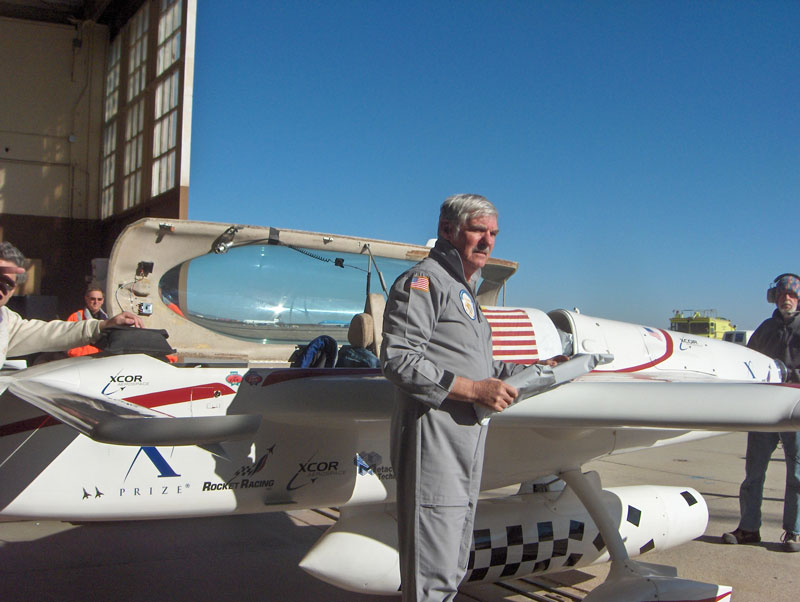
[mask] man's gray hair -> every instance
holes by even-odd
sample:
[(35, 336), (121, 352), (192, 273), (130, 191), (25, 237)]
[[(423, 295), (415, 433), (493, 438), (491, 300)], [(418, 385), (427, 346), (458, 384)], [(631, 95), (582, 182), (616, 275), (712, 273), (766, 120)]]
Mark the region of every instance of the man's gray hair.
[[(13, 263), (19, 267), (26, 268), (26, 259), (20, 250), (10, 243), (8, 242), (0, 242), (0, 259)], [(16, 281), (19, 284), (25, 282), (27, 274), (17, 274)]]
[(460, 230), (470, 218), (486, 216), (497, 216), (498, 213), (496, 207), (487, 199), (481, 195), (471, 194), (459, 194), (448, 197), (442, 204), (440, 209), (439, 224), (439, 233), (441, 236), (442, 230), (442, 224), (446, 222), (454, 226), (453, 236), (457, 236)]

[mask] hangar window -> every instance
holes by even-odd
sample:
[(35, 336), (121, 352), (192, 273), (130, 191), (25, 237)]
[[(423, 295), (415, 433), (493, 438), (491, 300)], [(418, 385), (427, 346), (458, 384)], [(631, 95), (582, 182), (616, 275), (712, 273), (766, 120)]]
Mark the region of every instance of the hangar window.
[(181, 9), (181, 3), (176, 0), (161, 0), (161, 13), (159, 21), (158, 36), (157, 75), (160, 75), (180, 57)]
[(156, 122), (154, 127), (153, 150), (154, 164), (153, 162), (152, 195), (154, 196), (168, 190), (174, 186), (175, 158), (175, 149), (177, 142), (177, 132), (178, 114), (177, 109), (179, 97), (179, 73), (175, 71), (160, 83), (156, 90), (155, 114)]
[(159, 211), (179, 217), (185, 206), (179, 187), (183, 183), (188, 186), (188, 154), (182, 158), (181, 147), (190, 143), (188, 127), (184, 127), (183, 114), (191, 110), (191, 93), (186, 94), (183, 88), (192, 85), (191, 69), (193, 64), (196, 0), (144, 0), (135, 15), (121, 28), (107, 51), (103, 113), (104, 119), (100, 173), (100, 218), (107, 218), (134, 208), (146, 210), (152, 201), (159, 204)]
[(110, 44), (107, 61), (105, 84), (105, 105), (104, 118), (106, 122), (112, 119), (117, 113), (119, 101), (120, 68), (121, 52), (121, 42), (119, 36)]
[(146, 2), (131, 21), (131, 34), (129, 40), (129, 48), (128, 85), (127, 100), (130, 101), (141, 93), (145, 87), (146, 79), (147, 40), (148, 26), (149, 6)]
[(103, 136), (102, 188), (101, 211), (101, 218), (109, 217), (113, 212), (115, 169), (117, 125), (116, 119), (106, 125)]
[(121, 59), (121, 37), (117, 36), (111, 44), (108, 51), (105, 80), (104, 119), (101, 176), (101, 218), (109, 217), (114, 211), (114, 185), (116, 178), (117, 118), (119, 103), (119, 98)]
[(125, 151), (123, 201), (123, 207), (127, 209), (137, 204), (141, 199), (141, 185), (143, 153), (143, 132), (144, 110), (144, 99), (140, 99), (138, 103), (130, 108), (127, 115), (125, 138)]

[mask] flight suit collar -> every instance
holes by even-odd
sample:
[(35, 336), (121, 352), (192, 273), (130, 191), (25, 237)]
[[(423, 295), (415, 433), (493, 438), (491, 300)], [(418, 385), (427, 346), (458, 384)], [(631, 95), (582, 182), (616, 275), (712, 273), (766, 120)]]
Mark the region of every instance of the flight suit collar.
[(481, 270), (477, 270), (470, 281), (467, 281), (464, 271), (461, 256), (457, 249), (448, 241), (443, 238), (438, 238), (434, 246), (429, 255), (433, 259), (439, 263), (458, 280), (467, 286), (474, 295), (476, 285), (481, 275)]

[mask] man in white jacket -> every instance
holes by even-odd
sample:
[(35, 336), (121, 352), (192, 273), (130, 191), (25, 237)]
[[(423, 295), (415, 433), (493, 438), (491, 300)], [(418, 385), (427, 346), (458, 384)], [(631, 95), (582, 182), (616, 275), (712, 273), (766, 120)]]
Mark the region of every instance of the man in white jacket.
[(18, 356), (47, 351), (62, 351), (96, 341), (105, 329), (114, 326), (125, 326), (142, 327), (141, 318), (129, 312), (123, 312), (106, 320), (86, 320), (79, 322), (27, 320), (5, 306), (13, 294), (17, 284), (25, 282), (24, 255), (10, 243), (3, 241), (0, 245), (0, 367), (8, 355)]

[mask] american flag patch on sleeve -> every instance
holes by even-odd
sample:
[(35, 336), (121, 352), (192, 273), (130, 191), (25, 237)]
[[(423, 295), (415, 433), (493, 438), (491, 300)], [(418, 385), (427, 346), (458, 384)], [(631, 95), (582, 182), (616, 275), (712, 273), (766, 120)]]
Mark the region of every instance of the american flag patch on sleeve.
[(411, 288), (416, 289), (423, 292), (429, 292), (429, 278), (425, 276), (419, 275), (413, 275), (410, 286)]

